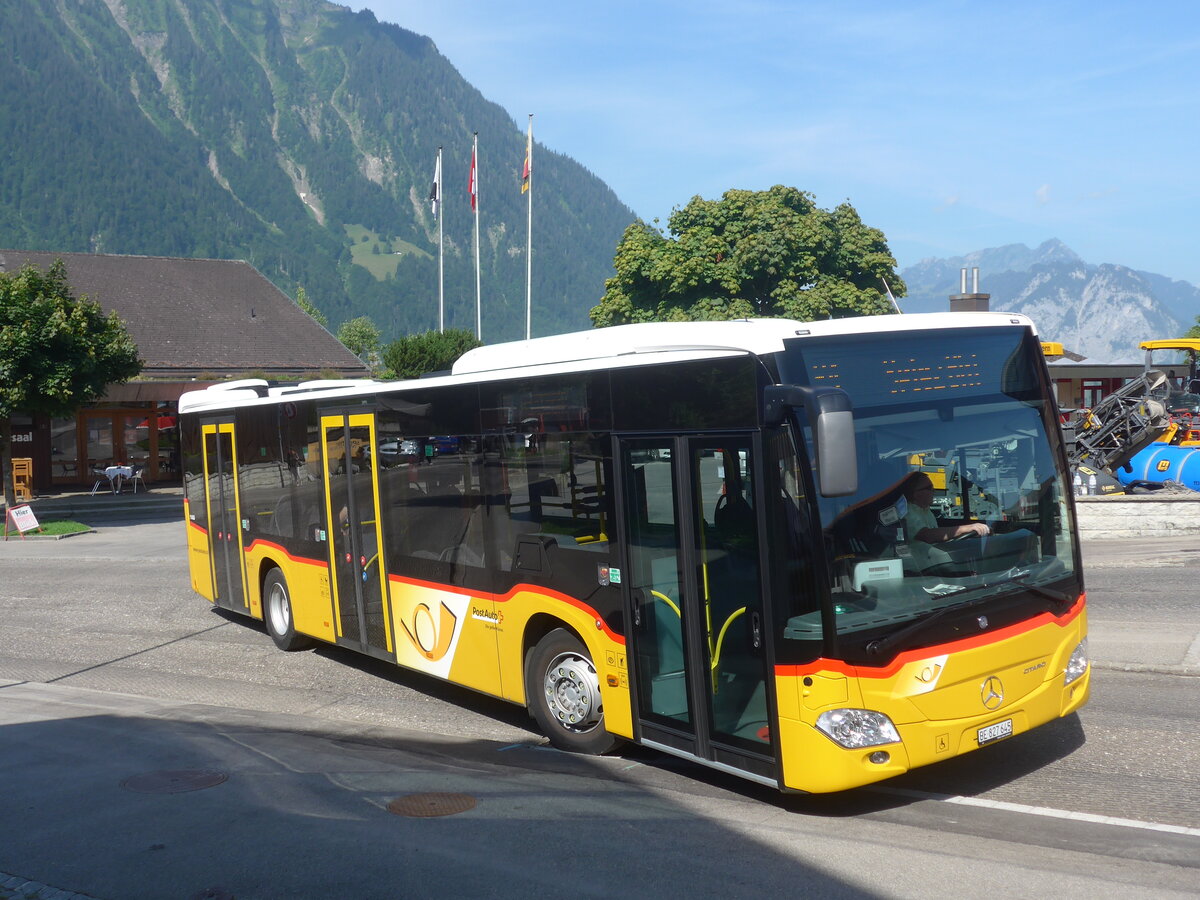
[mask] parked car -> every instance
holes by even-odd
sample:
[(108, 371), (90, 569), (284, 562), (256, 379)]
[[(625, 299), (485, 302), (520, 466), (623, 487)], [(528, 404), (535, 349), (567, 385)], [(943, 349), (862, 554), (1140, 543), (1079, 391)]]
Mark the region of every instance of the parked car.
[(420, 454), (420, 444), (414, 439), (392, 439), (381, 442), (378, 449), (378, 455), (381, 465), (388, 466), (393, 466), (403, 463), (410, 463), (418, 461)]

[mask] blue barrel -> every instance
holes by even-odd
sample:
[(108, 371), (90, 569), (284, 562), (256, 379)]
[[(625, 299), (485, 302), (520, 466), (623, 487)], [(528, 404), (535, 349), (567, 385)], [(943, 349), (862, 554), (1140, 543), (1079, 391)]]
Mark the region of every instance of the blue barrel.
[(1115, 474), (1122, 484), (1127, 485), (1135, 481), (1156, 482), (1175, 481), (1194, 491), (1200, 491), (1200, 447), (1186, 447), (1154, 442), (1136, 454), (1129, 462), (1130, 472), (1124, 466), (1118, 467)]

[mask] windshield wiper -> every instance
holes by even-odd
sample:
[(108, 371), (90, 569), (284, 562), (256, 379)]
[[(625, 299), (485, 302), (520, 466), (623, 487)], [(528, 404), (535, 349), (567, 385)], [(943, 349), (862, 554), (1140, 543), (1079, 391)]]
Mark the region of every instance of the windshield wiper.
[[(985, 595), (939, 608), (927, 616), (883, 638), (869, 642), (865, 648), (868, 655), (875, 656), (884, 654), (894, 646), (936, 622), (950, 612), (968, 608), (989, 599), (991, 595)], [(973, 590), (973, 588), (967, 588), (963, 590)]]
[[(875, 656), (882, 655), (895, 646), (939, 620), (950, 612), (968, 608), (995, 597), (995, 593), (991, 592), (981, 596), (945, 606), (899, 630), (883, 638), (869, 642), (865, 648), (868, 655)], [(1071, 601), (1069, 596), (1053, 589), (1026, 583), (1029, 573), (1025, 572), (997, 582), (964, 588), (942, 597), (952, 597), (962, 593), (986, 588), (991, 589), (1001, 588), (1007, 585), (1016, 585), (1041, 598), (1050, 600), (1056, 603), (1060, 613), (1070, 608)]]
[(1037, 596), (1053, 601), (1059, 608), (1060, 613), (1065, 612), (1071, 607), (1072, 603), (1071, 599), (1068, 595), (1053, 589), (1027, 583), (1025, 579), (1029, 576), (1025, 574), (1016, 576), (998, 584), (1015, 583)]

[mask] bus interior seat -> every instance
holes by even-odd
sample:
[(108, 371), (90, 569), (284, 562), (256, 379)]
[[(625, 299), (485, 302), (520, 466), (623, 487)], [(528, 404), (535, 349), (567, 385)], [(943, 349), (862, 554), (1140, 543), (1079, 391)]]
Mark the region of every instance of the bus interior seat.
[(454, 537), (453, 542), (439, 555), (442, 560), (461, 565), (480, 567), (484, 565), (484, 556), (483, 505), (480, 497), (464, 495), (462, 499), (463, 506), (461, 528)]
[[(428, 493), (408, 491), (405, 496), (404, 504), (407, 515), (404, 516), (406, 527), (402, 538), (404, 551), (414, 556), (420, 551), (430, 551), (434, 558), (439, 558), (443, 552), (460, 544), (467, 527), (468, 510), (465, 505), (463, 495), (453, 485), (430, 482)], [(456, 509), (461, 510), (462, 516), (451, 515), (450, 511)]]
[(720, 495), (714, 510), (713, 515), (714, 529), (721, 540), (727, 547), (735, 549), (744, 548), (753, 542), (755, 531), (755, 515), (753, 509), (740, 491)]
[(467, 544), (450, 547), (443, 551), (437, 558), (442, 561), (462, 566), (471, 566), (480, 567), (484, 565), (484, 560), (477, 549)]
[(544, 509), (544, 498), (558, 496), (558, 487), (552, 478), (543, 478), (532, 482), (528, 486), (529, 503), (527, 520), (533, 522), (541, 522), (545, 518)]

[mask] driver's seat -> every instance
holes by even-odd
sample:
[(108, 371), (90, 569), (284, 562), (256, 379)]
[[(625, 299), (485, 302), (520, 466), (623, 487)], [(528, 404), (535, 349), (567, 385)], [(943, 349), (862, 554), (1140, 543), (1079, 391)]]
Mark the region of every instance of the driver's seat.
[(841, 572), (855, 582), (861, 580), (854, 570), (863, 562), (890, 559), (899, 560), (908, 554), (898, 548), (905, 544), (904, 522), (907, 509), (906, 489), (918, 473), (910, 472), (891, 485), (841, 512), (829, 527), (828, 536), (832, 543), (834, 561), (842, 561), (843, 567)]

